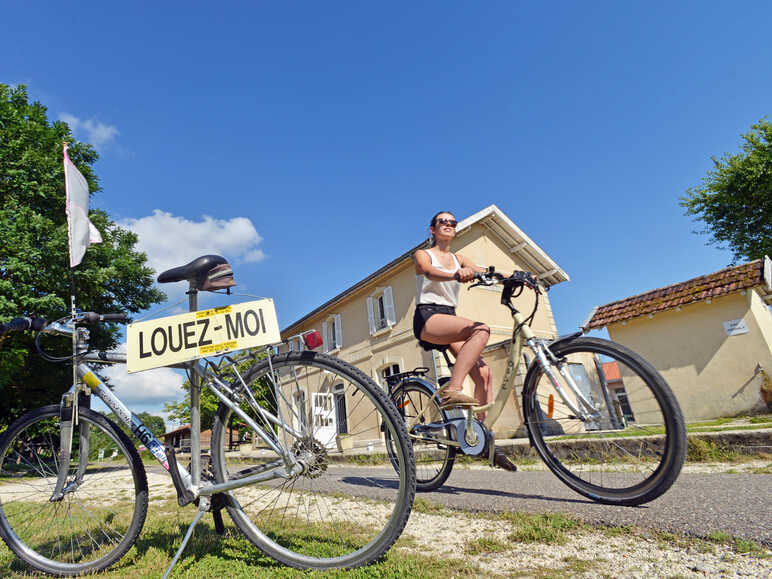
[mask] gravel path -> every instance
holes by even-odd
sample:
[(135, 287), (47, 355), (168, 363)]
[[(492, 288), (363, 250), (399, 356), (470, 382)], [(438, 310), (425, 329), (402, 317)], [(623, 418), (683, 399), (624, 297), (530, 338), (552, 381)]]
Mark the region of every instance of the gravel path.
[(699, 541), (684, 541), (682, 545), (636, 534), (613, 536), (598, 530), (582, 530), (568, 533), (561, 544), (526, 543), (516, 542), (507, 537), (512, 533), (513, 526), (511, 522), (491, 520), (464, 513), (455, 513), (451, 516), (413, 513), (403, 535), (415, 542), (414, 546), (398, 548), (428, 555), (463, 559), (479, 567), (483, 576), (536, 576), (544, 572), (567, 577), (620, 577), (639, 578), (664, 577), (772, 577), (772, 552), (767, 551), (760, 556), (737, 554), (729, 546), (709, 544)]

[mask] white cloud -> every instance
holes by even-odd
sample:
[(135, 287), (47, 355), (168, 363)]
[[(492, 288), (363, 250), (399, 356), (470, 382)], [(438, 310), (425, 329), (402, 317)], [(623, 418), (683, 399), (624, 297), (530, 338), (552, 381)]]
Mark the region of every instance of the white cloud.
[(63, 113), (59, 115), (59, 119), (67, 123), (74, 135), (85, 135), (85, 141), (93, 145), (96, 149), (100, 149), (114, 140), (116, 136), (120, 134), (116, 127), (98, 122), (92, 119), (84, 120), (68, 113)]
[(176, 401), (182, 399), (183, 393), (181, 386), (185, 379), (181, 373), (171, 368), (160, 368), (132, 374), (128, 374), (124, 365), (115, 365), (99, 371), (101, 374), (110, 380), (110, 385), (114, 387), (115, 394), (129, 407), (137, 411), (136, 406), (157, 406), (162, 407), (163, 403)]
[(159, 273), (167, 269), (185, 264), (199, 256), (207, 254), (220, 254), (230, 261), (256, 262), (265, 258), (263, 251), (258, 247), (262, 239), (248, 218), (240, 217), (224, 220), (203, 216), (201, 221), (194, 221), (156, 209), (152, 215), (136, 219), (127, 219), (120, 221), (119, 225), (136, 233), (138, 237), (137, 248), (147, 254), (149, 265)]

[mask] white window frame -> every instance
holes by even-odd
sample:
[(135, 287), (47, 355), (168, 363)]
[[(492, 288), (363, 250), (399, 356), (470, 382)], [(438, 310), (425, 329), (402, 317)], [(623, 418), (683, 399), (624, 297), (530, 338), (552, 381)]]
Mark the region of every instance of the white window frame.
[[(377, 288), (376, 291), (367, 298), (367, 307), (369, 330), (370, 335), (373, 336), (389, 331), (396, 323), (396, 311), (393, 296), (393, 291), (391, 286), (387, 286), (382, 288)], [(384, 316), (380, 316), (380, 307), (376, 306), (381, 303), (383, 304)]]
[(325, 353), (336, 352), (342, 347), (342, 323), (340, 314), (335, 314), (328, 317), (322, 324), (323, 350)]
[[(383, 373), (386, 369), (390, 370), (389, 376), (395, 373), (405, 372), (403, 358), (389, 358), (383, 361), (378, 367), (374, 368), (374, 377), (376, 382), (385, 390), (387, 389), (386, 378)], [(398, 372), (391, 372), (393, 366), (398, 366)]]

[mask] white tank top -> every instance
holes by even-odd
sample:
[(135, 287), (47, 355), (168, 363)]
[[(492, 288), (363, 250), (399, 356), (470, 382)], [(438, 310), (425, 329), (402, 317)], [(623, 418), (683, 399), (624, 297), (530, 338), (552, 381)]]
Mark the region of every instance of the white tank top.
[[(417, 304), (432, 304), (445, 305), (453, 307), (457, 307), (461, 283), (455, 280), (441, 281), (432, 281), (422, 274), (416, 274), (417, 288)], [(454, 253), (452, 254), (456, 267), (451, 270), (443, 267), (431, 251), (427, 249), (426, 251), (431, 258), (431, 262), (433, 266), (445, 272), (454, 273), (460, 269), (460, 264)]]

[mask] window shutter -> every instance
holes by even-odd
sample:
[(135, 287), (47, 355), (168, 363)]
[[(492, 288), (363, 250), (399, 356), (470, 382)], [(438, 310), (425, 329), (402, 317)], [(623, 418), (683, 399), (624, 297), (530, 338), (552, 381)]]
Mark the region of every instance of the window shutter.
[(330, 349), (328, 330), (328, 325), (327, 321), (323, 321), (322, 326), (323, 348), (323, 352), (327, 353)]
[(369, 327), (369, 332), (372, 336), (375, 332), (374, 306), (374, 301), (372, 297), (368, 297), (366, 301), (367, 301), (367, 307)]
[(384, 301), (386, 317), (387, 322), (390, 327), (396, 324), (396, 317), (394, 303), (393, 298), (393, 294), (391, 286), (387, 286), (384, 290)]
[(335, 338), (335, 347), (339, 349), (342, 345), (342, 338), (341, 317), (340, 313), (334, 316)]

